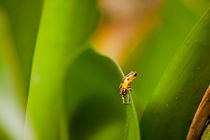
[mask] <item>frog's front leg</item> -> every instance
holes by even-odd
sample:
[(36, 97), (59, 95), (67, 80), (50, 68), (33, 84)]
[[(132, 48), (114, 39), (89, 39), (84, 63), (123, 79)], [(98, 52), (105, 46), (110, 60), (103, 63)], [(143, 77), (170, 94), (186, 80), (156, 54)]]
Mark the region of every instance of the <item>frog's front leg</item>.
[(121, 95), (123, 104), (125, 104), (125, 96), (123, 95)]

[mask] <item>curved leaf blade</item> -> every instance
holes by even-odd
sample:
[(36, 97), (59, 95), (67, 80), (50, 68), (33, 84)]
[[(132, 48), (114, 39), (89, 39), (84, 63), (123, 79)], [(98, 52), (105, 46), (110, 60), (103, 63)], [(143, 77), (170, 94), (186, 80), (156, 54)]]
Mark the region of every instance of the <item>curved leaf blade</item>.
[(69, 126), (70, 130), (70, 138), (77, 140), (94, 139), (106, 139), (107, 137), (107, 128), (111, 130), (116, 133), (109, 133), (109, 139), (114, 140), (119, 140), (123, 139), (128, 140), (139, 140), (140, 138), (138, 122), (133, 102), (129, 105), (123, 105), (119, 93), (118, 87), (122, 79), (123, 75), (119, 67), (113, 61), (106, 57), (100, 55), (95, 52), (91, 49), (88, 49), (78, 56), (74, 61), (69, 67), (66, 76), (65, 84), (64, 91), (64, 97), (67, 98), (65, 102), (66, 102)]
[(18, 64), (20, 62), (21, 70), (24, 80), (24, 91), (26, 96), (28, 93), (29, 84), (31, 68), (32, 60), (36, 41), (40, 19), (41, 14), (41, 10), (43, 2), (42, 0), (0, 0), (0, 6), (5, 10), (8, 15), (9, 20), (10, 22), (12, 34), (13, 38), (14, 38), (15, 50), (17, 53)]
[(146, 106), (151, 98), (154, 91), (164, 72), (167, 67), (171, 62), (176, 52), (180, 47), (186, 37), (192, 29), (199, 19), (200, 18), (191, 11), (182, 3), (178, 0), (174, 0), (165, 2), (164, 6), (161, 10), (159, 14), (158, 20), (156, 24), (157, 24), (151, 32), (148, 37), (143, 43), (141, 42), (125, 64), (123, 68), (128, 72), (127, 68), (135, 70), (139, 72), (139, 78), (135, 80), (134, 85), (133, 96), (135, 97), (134, 100), (136, 104), (137, 111), (140, 115), (138, 116), (141, 117), (143, 113)]
[(145, 112), (141, 121), (141, 129), (142, 135), (144, 139), (185, 139), (191, 121), (199, 103), (209, 83), (210, 71), (210, 62), (209, 58), (210, 46), (209, 40), (210, 32), (210, 12), (209, 10), (190, 35), (186, 41), (177, 53), (175, 57), (161, 79), (155, 91), (151, 101)]
[(6, 13), (3, 9), (0, 8), (0, 139), (9, 140), (22, 140), (23, 138), (22, 133), (23, 135), (24, 117), (24, 113), (23, 109), (25, 106), (25, 102), (26, 100), (25, 95), (23, 91), (23, 81), (20, 68), (19, 63), (15, 49), (15, 46), (13, 41), (12, 34), (10, 29), (8, 17)]
[[(27, 109), (27, 123), (31, 122), (33, 126), (38, 140), (44, 140), (48, 139), (52, 140), (56, 140), (64, 137), (68, 140), (68, 135), (65, 131), (60, 131), (60, 129), (67, 129), (66, 126), (67, 125), (62, 118), (62, 114), (61, 87), (61, 83), (66, 70), (66, 66), (68, 65), (69, 61), (73, 60), (74, 58), (82, 47), (82, 45), (86, 42), (96, 26), (99, 18), (99, 14), (96, 3), (96, 0), (85, 0), (80, 1), (76, 0), (46, 0), (44, 3), (43, 11), (41, 20), (37, 42), (34, 57), (30, 85)], [(25, 127), (26, 133), (25, 139), (30, 139), (30, 134)]]

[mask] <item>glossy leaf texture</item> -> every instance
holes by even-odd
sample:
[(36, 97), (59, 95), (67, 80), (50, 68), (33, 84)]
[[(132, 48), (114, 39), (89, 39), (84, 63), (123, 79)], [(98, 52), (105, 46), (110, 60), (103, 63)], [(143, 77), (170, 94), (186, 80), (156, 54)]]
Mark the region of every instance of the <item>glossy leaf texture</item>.
[(63, 97), (65, 98), (66, 108), (68, 116), (69, 131), (70, 135), (70, 139), (79, 140), (98, 140), (96, 139), (104, 140), (108, 139), (113, 140), (122, 140), (120, 139), (129, 140), (139, 140), (140, 138), (138, 122), (133, 102), (131, 102), (131, 105), (123, 105), (122, 102), (118, 87), (123, 77), (123, 75), (119, 67), (115, 62), (109, 58), (98, 54), (90, 48), (83, 52), (78, 56), (68, 68), (66, 75), (66, 80), (64, 80), (64, 91)]
[(155, 89), (153, 96), (142, 118), (141, 123), (142, 139), (185, 139), (188, 130), (192, 120), (195, 112), (204, 93), (209, 84), (210, 70), (210, 61), (209, 57), (210, 47), (209, 39), (210, 33), (210, 11), (208, 11), (198, 24), (193, 30), (178, 51), (168, 67), (164, 73), (163, 76)]
[[(27, 124), (31, 123), (35, 132), (37, 139), (42, 140), (50, 139), (51, 140), (64, 139), (68, 139), (68, 135), (66, 131), (67, 123), (66, 125), (65, 119), (60, 119), (66, 116), (63, 113), (61, 97), (61, 86), (68, 63), (72, 61), (79, 51), (83, 49), (82, 46), (88, 39), (94, 30), (98, 22), (99, 16), (98, 8), (97, 8), (95, 0), (70, 0), (45, 0), (43, 7), (43, 9), (35, 51), (33, 62), (29, 93), (27, 108)], [(25, 140), (32, 139), (29, 132), (27, 132), (29, 128), (25, 127)]]

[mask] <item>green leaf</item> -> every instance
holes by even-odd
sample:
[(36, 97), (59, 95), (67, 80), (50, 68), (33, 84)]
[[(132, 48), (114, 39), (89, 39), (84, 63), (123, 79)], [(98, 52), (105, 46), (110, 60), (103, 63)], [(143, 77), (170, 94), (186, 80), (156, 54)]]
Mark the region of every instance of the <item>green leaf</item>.
[(15, 52), (16, 52), (18, 56), (17, 59), (17, 63), (20, 63), (21, 69), (21, 71), (24, 77), (24, 88), (25, 96), (27, 95), (30, 76), (31, 67), (34, 49), (36, 41), (36, 37), (37, 35), (40, 17), (41, 14), (42, 0), (0, 0), (0, 6), (5, 10), (8, 15), (9, 21), (11, 26), (12, 36), (14, 39)]
[(20, 70), (17, 59), (17, 56), (10, 29), (9, 22), (6, 12), (0, 8), (0, 139), (7, 140), (13, 139), (14, 140), (22, 140), (23, 138), (22, 136), (24, 123), (24, 119), (23, 102), (26, 101), (23, 91), (23, 83)]
[[(127, 123), (126, 127), (126, 131), (124, 131), (128, 134), (126, 134), (127, 136), (127, 138), (126, 136), (127, 140), (139, 140), (141, 139), (140, 134), (139, 124), (138, 119), (135, 108), (134, 103), (130, 104), (132, 105), (126, 107), (126, 123)], [(131, 102), (133, 102), (132, 96), (131, 98)]]
[[(33, 62), (32, 73), (31, 77), (28, 101), (27, 110), (27, 124), (32, 123), (33, 128), (36, 134), (37, 139), (42, 140), (47, 140), (68, 139), (68, 137), (65, 119), (65, 115), (63, 115), (63, 110), (61, 106), (61, 88), (66, 68), (69, 64), (79, 52), (83, 49), (82, 44), (84, 44), (92, 33), (98, 22), (99, 14), (96, 3), (96, 0), (50, 0), (44, 0), (43, 11), (38, 35)], [(30, 132), (27, 132), (28, 128), (25, 128), (26, 132), (25, 140), (32, 139), (30, 136)]]
[(88, 49), (76, 58), (74, 62), (70, 65), (66, 74), (66, 79), (64, 82), (64, 95), (62, 96), (66, 98), (65, 102), (67, 107), (66, 109), (68, 112), (68, 118), (70, 134), (70, 138), (76, 140), (85, 140), (98, 139), (102, 140), (104, 139), (119, 140), (123, 139), (128, 140), (138, 140), (140, 139), (138, 122), (133, 102), (131, 102), (131, 105), (123, 105), (122, 102), (118, 87), (121, 82), (123, 75), (119, 67), (112, 60), (108, 58), (95, 53), (92, 49)]
[(210, 32), (210, 11), (208, 11), (199, 23), (194, 29), (190, 35), (182, 46), (178, 51), (175, 56), (173, 60), (165, 72), (154, 92), (153, 96), (142, 118), (141, 123), (141, 130), (143, 139), (185, 139), (188, 130), (192, 119), (202, 97), (204, 93), (210, 82), (210, 72), (210, 58), (209, 60), (210, 44), (209, 40)]
[(208, 0), (198, 0), (200, 1), (194, 0), (187, 1), (185, 0), (178, 0), (185, 4), (188, 8), (190, 10), (194, 13), (199, 16), (202, 16), (204, 12), (208, 9), (210, 5), (210, 1)]
[(193, 14), (187, 7), (177, 0), (174, 1), (170, 1), (166, 2), (163, 8), (159, 14), (159, 18), (156, 26), (150, 33), (148, 38), (142, 43), (140, 43), (132, 55), (125, 64), (123, 68), (126, 71), (135, 70), (139, 72), (139, 76), (133, 84), (133, 93), (134, 99), (138, 113), (140, 118), (151, 97), (155, 89), (167, 66), (169, 65), (177, 50), (183, 42), (184, 40), (198, 20), (198, 17)]
[(210, 138), (210, 124), (208, 124), (204, 131), (203, 135), (202, 136), (201, 140), (209, 140)]

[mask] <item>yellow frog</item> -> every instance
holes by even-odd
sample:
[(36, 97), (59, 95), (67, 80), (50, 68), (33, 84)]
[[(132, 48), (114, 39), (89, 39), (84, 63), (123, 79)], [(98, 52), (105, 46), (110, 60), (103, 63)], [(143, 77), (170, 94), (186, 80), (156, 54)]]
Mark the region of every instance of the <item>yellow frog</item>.
[[(123, 104), (131, 104), (130, 103), (129, 93), (128, 96), (127, 94), (129, 90), (130, 92), (131, 90), (132, 89), (130, 85), (137, 76), (138, 74), (139, 73), (135, 71), (131, 71), (129, 74), (124, 77), (119, 87), (120, 91), (119, 95), (120, 94), (122, 98)], [(128, 97), (128, 102), (126, 103), (125, 100), (125, 96), (126, 94)]]

